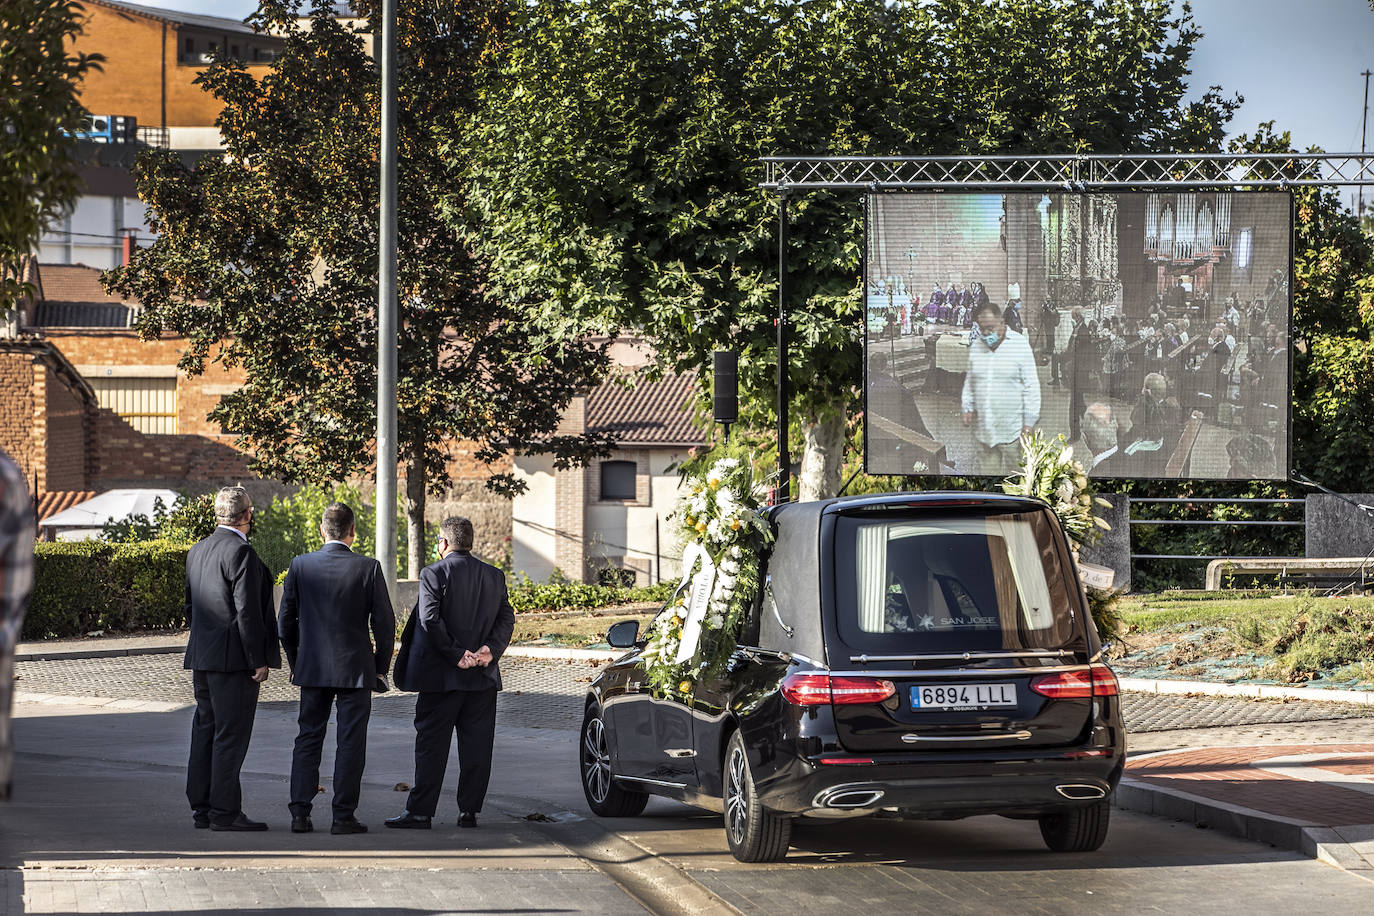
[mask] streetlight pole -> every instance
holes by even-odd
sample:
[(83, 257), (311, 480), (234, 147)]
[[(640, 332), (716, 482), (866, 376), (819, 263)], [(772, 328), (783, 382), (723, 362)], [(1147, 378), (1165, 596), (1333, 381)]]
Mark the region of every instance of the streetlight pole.
[(395, 51), (396, 47), (396, 0), (382, 0), (380, 130), (380, 173), (379, 280), (377, 315), (378, 345), (376, 464), (376, 552), (393, 602), (396, 594), (396, 557), (397, 417), (396, 394), (397, 360), (397, 230), (396, 207), (397, 172)]

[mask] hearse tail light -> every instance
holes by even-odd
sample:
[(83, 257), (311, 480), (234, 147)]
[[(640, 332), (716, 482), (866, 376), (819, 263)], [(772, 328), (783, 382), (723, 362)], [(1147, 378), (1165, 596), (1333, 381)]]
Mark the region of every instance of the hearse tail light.
[(1091, 664), (1088, 670), (1069, 671), (1038, 677), (1031, 682), (1031, 690), (1049, 698), (1087, 698), (1095, 696), (1116, 696), (1119, 692), (1119, 686), (1115, 675), (1108, 666), (1100, 664)]
[(871, 765), (875, 763), (874, 758), (848, 757), (821, 757), (817, 759), (817, 763), (828, 765)]
[(784, 697), (793, 705), (804, 706), (816, 706), (830, 704), (869, 704), (882, 702), (895, 694), (896, 690), (894, 683), (889, 680), (858, 676), (834, 676), (823, 674), (791, 674), (782, 681), (780, 689)]

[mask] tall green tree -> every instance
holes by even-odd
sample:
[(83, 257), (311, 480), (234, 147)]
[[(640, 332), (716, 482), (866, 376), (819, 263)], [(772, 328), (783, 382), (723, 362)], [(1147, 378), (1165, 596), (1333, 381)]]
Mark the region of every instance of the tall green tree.
[[(704, 372), (710, 350), (728, 346), (741, 353), (740, 380), (747, 422), (766, 429), (773, 421), (778, 202), (760, 190), (760, 156), (1104, 152), (1218, 148), (1236, 102), (1211, 91), (1186, 103), (1188, 62), (1198, 35), (1187, 6), (1176, 16), (1170, 0), (1011, 0), (993, 5), (974, 0), (820, 2), (814, 0), (583, 0), (528, 5), (519, 12), (500, 77), (483, 87), (481, 110), (453, 133), (449, 156), (470, 178), (449, 213), (491, 265), (494, 290), (525, 305), (538, 325), (641, 330), (656, 339), (664, 365)], [(832, 494), (838, 488), (845, 419), (855, 400), (859, 375), (861, 206), (856, 196), (825, 193), (793, 198), (789, 263), (796, 299), (786, 305), (794, 339), (789, 370), (803, 448), (802, 499)]]
[(74, 133), (81, 129), (85, 117), (76, 92), (83, 75), (102, 61), (99, 55), (72, 53), (66, 45), (81, 31), (81, 5), (63, 0), (8, 0), (0, 5), (0, 138), (0, 319), (4, 318), (26, 291), (17, 270), (20, 259), (32, 251), (46, 227), (71, 207), (80, 191)]
[[(379, 74), (362, 37), (336, 22), (331, 1), (315, 0), (307, 31), (295, 28), (298, 0), (265, 0), (251, 23), (286, 36), (285, 49), (268, 73), (257, 80), (235, 61), (220, 60), (198, 79), (225, 106), (217, 122), (225, 141), (225, 155), (206, 157), (189, 170), (173, 152), (149, 151), (137, 163), (138, 188), (159, 238), (107, 281), (110, 288), (140, 301), (145, 309), (138, 327), (147, 336), (173, 331), (190, 338), (180, 366), (195, 375), (213, 359), (246, 372), (246, 385), (223, 398), (211, 416), (238, 434), (261, 474), (312, 483), (339, 480), (368, 469), (375, 454), (378, 239)], [(574, 392), (596, 382), (606, 363), (603, 345), (567, 339), (556, 330), (532, 326), (504, 298), (489, 294), (483, 264), (439, 215), (439, 196), (450, 195), (453, 180), (435, 139), (469, 112), (506, 30), (503, 3), (478, 0), (419, 0), (401, 3), (398, 34), (399, 150), (399, 309), (398, 449), (404, 469), (410, 572), (416, 575), (423, 559), (425, 495), (447, 484), (449, 449), (457, 439), (474, 443), (477, 460), (496, 463), (509, 451), (551, 453), (561, 467), (606, 447), (598, 436), (555, 434), (563, 409)], [(508, 494), (521, 486), (512, 474), (493, 473), (487, 486)], [(376, 23), (379, 4), (369, 0), (357, 9)]]

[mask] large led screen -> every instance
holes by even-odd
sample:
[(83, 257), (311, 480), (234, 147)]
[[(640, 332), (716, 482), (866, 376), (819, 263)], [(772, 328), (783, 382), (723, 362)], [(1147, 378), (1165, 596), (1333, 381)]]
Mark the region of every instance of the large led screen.
[(1129, 192), (1125, 193), (875, 194), (868, 197), (865, 264), (866, 468), (872, 474), (1005, 476), (1019, 469), (1019, 438), (1030, 429), (1064, 437), (1092, 477), (1117, 478), (1284, 479), (1288, 465), (1291, 199), (1285, 192)]

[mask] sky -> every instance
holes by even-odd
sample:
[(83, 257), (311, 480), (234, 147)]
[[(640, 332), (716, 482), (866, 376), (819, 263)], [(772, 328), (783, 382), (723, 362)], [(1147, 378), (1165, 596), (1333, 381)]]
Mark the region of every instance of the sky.
[[(1204, 36), (1196, 46), (1190, 83), (1195, 97), (1212, 85), (1220, 85), (1228, 95), (1238, 93), (1246, 100), (1231, 124), (1232, 134), (1252, 133), (1260, 121), (1275, 120), (1277, 129), (1290, 131), (1296, 149), (1319, 146), (1328, 152), (1359, 151), (1364, 85), (1363, 70), (1374, 70), (1374, 11), (1367, 0), (1192, 0), (1193, 15)], [(147, 5), (241, 19), (256, 8), (256, 0), (161, 0)], [(1374, 124), (1370, 125), (1369, 149), (1374, 150)]]

